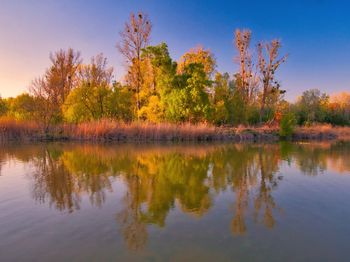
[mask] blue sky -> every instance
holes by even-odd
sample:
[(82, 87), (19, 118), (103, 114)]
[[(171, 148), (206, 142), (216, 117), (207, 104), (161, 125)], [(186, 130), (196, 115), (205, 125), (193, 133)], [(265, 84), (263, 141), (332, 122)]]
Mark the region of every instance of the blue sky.
[(70, 47), (81, 51), (84, 59), (87, 63), (92, 55), (102, 52), (108, 57), (110, 64), (114, 66), (116, 78), (120, 79), (124, 70), (122, 57), (118, 54), (115, 45), (119, 38), (118, 32), (122, 30), (124, 22), (128, 19), (130, 12), (141, 10), (149, 14), (153, 25), (152, 44), (167, 42), (172, 58), (177, 59), (190, 48), (200, 44), (206, 48), (210, 48), (216, 57), (219, 71), (236, 72), (237, 66), (232, 62), (235, 55), (233, 43), (233, 33), (236, 28), (250, 28), (253, 33), (253, 43), (262, 40), (281, 39), (283, 46), (282, 52), (290, 54), (287, 63), (282, 66), (278, 76), (287, 92), (287, 99), (294, 100), (304, 89), (316, 88), (331, 93), (350, 89), (350, 4), (345, 1), (312, 0), (298, 1), (159, 1), (151, 0), (145, 1), (127, 0), (123, 1), (71, 0), (0, 0), (0, 93), (3, 97), (14, 96), (26, 90), (32, 79), (42, 74), (49, 63), (49, 52)]

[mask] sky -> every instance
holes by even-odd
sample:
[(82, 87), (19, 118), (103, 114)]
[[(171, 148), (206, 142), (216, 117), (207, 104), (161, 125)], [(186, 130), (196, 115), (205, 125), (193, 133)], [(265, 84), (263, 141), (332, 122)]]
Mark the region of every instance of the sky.
[(120, 39), (119, 34), (128, 19), (130, 12), (142, 11), (148, 14), (153, 24), (151, 44), (167, 43), (173, 59), (178, 60), (180, 56), (191, 48), (200, 45), (211, 50), (216, 57), (218, 71), (233, 73), (238, 71), (233, 59), (236, 54), (233, 43), (234, 29), (239, 28), (249, 28), (252, 32), (252, 48), (261, 40), (268, 41), (276, 38), (281, 40), (283, 47), (280, 54), (289, 54), (288, 61), (280, 67), (277, 77), (281, 82), (283, 89), (287, 90), (286, 98), (292, 101), (306, 89), (317, 88), (324, 92), (330, 93), (350, 90), (350, 2), (338, 0), (273, 1), (269, 0), (260, 1), (238, 0), (219, 1), (189, 0), (185, 1), (145, 0), (0, 0), (0, 95), (4, 97), (15, 96), (27, 90), (32, 80), (41, 75), (50, 64), (49, 57), (50, 52), (71, 47), (80, 51), (85, 62), (89, 62), (91, 57), (102, 52), (108, 59), (115, 70), (115, 78), (120, 81), (125, 70), (122, 59), (115, 46)]

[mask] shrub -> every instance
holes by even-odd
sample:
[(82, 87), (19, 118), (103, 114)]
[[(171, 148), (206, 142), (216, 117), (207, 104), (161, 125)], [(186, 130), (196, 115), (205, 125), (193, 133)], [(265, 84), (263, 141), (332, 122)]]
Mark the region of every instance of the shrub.
[(287, 113), (283, 115), (281, 119), (280, 126), (279, 135), (282, 137), (286, 138), (290, 138), (292, 135), (294, 131), (296, 124), (296, 119), (293, 113)]

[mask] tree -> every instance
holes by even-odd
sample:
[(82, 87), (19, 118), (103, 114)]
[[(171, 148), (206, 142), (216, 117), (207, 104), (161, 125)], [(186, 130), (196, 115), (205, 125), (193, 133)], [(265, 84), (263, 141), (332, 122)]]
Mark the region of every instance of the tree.
[(77, 78), (77, 71), (81, 63), (80, 53), (70, 48), (66, 51), (62, 50), (50, 55), (50, 59), (53, 64), (46, 71), (44, 75), (34, 80), (29, 88), (30, 94), (34, 96), (37, 101), (35, 110), (36, 112), (36, 120), (42, 124), (47, 133), (50, 125), (50, 124), (60, 122), (62, 119), (62, 115), (61, 108), (71, 90), (75, 87)]
[(205, 89), (210, 86), (211, 82), (205, 72), (202, 64), (191, 64), (184, 68), (184, 73), (180, 75), (177, 75), (174, 81), (174, 88), (167, 97), (167, 103), (166, 114), (168, 119), (172, 121), (178, 121), (182, 122), (187, 121), (194, 123), (202, 121), (206, 121), (210, 119), (211, 111), (212, 111), (208, 94)]
[(257, 86), (257, 83), (255, 74), (253, 71), (253, 65), (251, 51), (250, 53), (251, 31), (249, 30), (243, 30), (237, 29), (235, 32), (235, 46), (238, 52), (238, 56), (235, 58), (238, 63), (239, 67), (239, 72), (236, 78), (236, 84), (237, 90), (240, 94), (245, 104), (250, 104), (253, 100)]
[(77, 78), (78, 85), (85, 84), (87, 84), (91, 86), (106, 86), (111, 84), (113, 75), (113, 69), (112, 67), (108, 67), (108, 62), (107, 60), (102, 53), (99, 54), (91, 58), (91, 60), (90, 64), (86, 65), (81, 65), (78, 71)]
[(330, 98), (329, 104), (327, 108), (328, 113), (327, 116), (327, 122), (328, 122), (335, 125), (350, 125), (350, 93), (346, 92), (342, 92), (340, 93), (331, 95)]
[(50, 125), (57, 122), (61, 121), (61, 113), (60, 106), (57, 102), (57, 98), (51, 84), (50, 78), (46, 74), (45, 76), (37, 78), (33, 81), (30, 87), (30, 92), (34, 97), (36, 101), (34, 110), (35, 112), (35, 119), (41, 126), (45, 133), (48, 133)]
[(142, 49), (146, 48), (149, 44), (151, 31), (152, 27), (151, 23), (147, 15), (141, 12), (136, 15), (132, 12), (130, 16), (130, 21), (125, 23), (124, 30), (120, 32), (121, 40), (117, 45), (117, 47), (120, 52), (124, 57), (128, 66), (128, 73), (126, 77), (127, 82), (136, 94), (136, 107), (137, 111), (141, 109), (139, 94), (143, 77), (141, 69), (141, 59)]
[(79, 86), (70, 93), (64, 105), (63, 110), (65, 118), (70, 122), (78, 122), (96, 120), (107, 117), (110, 118), (117, 117), (119, 112), (115, 111), (118, 109), (118, 98), (123, 93), (119, 88), (121, 87), (116, 85), (112, 88), (112, 80), (113, 68), (108, 66), (107, 60), (101, 53), (91, 59), (91, 63), (87, 65), (82, 65), (78, 73), (79, 77), (78, 78)]
[(66, 51), (61, 49), (53, 54), (50, 54), (50, 58), (52, 65), (46, 73), (46, 77), (50, 82), (50, 86), (57, 100), (58, 105), (62, 105), (71, 90), (76, 86), (77, 74), (78, 69), (82, 61), (80, 57), (80, 52), (77, 52), (70, 48)]
[(7, 100), (8, 108), (8, 115), (18, 120), (31, 120), (35, 119), (36, 109), (35, 111), (36, 106), (36, 102), (37, 102), (35, 98), (27, 93), (24, 93), (14, 98), (10, 98)]
[(275, 80), (275, 75), (276, 71), (281, 64), (286, 61), (287, 57), (286, 55), (278, 59), (278, 54), (281, 44), (279, 40), (273, 40), (269, 43), (259, 43), (257, 47), (258, 55), (258, 65), (262, 81), (262, 87), (260, 107), (260, 123), (264, 115), (266, 106), (269, 99), (271, 100), (272, 104), (276, 104), (278, 101), (280, 95), (285, 93), (285, 90), (280, 90), (280, 86), (279, 82)]
[(298, 117), (298, 123), (300, 124), (316, 122), (324, 122), (326, 115), (326, 111), (329, 100), (329, 96), (325, 93), (321, 93), (319, 89), (309, 89), (311, 90), (304, 91), (302, 95), (298, 100), (295, 106), (295, 110)]
[(213, 92), (211, 96), (211, 100), (213, 107), (213, 122), (216, 124), (233, 124), (234, 120), (234, 112), (233, 111), (234, 107), (233, 103), (234, 93), (234, 81), (230, 77), (228, 73), (223, 74), (217, 73), (215, 76), (213, 83)]
[(179, 74), (183, 73), (183, 72), (188, 65), (194, 63), (202, 64), (204, 68), (204, 72), (210, 77), (214, 71), (216, 67), (216, 61), (213, 55), (210, 50), (206, 50), (202, 47), (201, 46), (197, 46), (197, 47), (191, 49), (182, 56), (181, 57), (178, 63), (177, 71)]
[(159, 122), (164, 120), (164, 116), (166, 96), (168, 95), (171, 90), (176, 70), (176, 63), (172, 61), (166, 43), (155, 46), (149, 46), (142, 51), (142, 70), (144, 76), (140, 92), (140, 99), (141, 107), (138, 113), (140, 118), (146, 120), (153, 122)]
[(127, 88), (117, 83), (112, 87), (106, 87), (104, 86), (96, 88), (91, 88), (91, 86), (83, 85), (73, 90), (68, 97), (64, 106), (63, 109), (65, 119), (69, 122), (77, 123), (87, 121), (99, 120), (103, 118), (111, 118), (119, 120), (129, 121), (132, 119), (131, 102), (131, 94)]
[(7, 111), (7, 107), (5, 102), (1, 97), (0, 95), (0, 116), (4, 115), (4, 113), (5, 115)]

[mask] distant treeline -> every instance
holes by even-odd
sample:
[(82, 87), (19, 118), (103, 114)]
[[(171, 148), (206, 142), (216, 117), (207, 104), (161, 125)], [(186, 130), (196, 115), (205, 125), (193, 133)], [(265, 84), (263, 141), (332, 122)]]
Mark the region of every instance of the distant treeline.
[(47, 132), (52, 125), (67, 123), (77, 123), (108, 119), (126, 122), (139, 121), (155, 123), (167, 122), (176, 123), (207, 123), (216, 125), (235, 126), (240, 125), (281, 124), (288, 134), (295, 124), (303, 125), (315, 122), (328, 123), (335, 125), (350, 125), (350, 93), (330, 96), (315, 89), (305, 91), (296, 103), (290, 104), (284, 98), (285, 93), (275, 76), (279, 67), (287, 60), (287, 56), (278, 54), (282, 45), (279, 40), (257, 43), (254, 52), (251, 46), (251, 31), (236, 29), (234, 36), (234, 46), (237, 52), (235, 60), (239, 67), (238, 72), (231, 74), (218, 72), (215, 58), (211, 51), (200, 46), (192, 48), (176, 62), (170, 57), (167, 44), (150, 45), (152, 25), (147, 15), (141, 12), (136, 14), (132, 13), (120, 35), (120, 40), (116, 47), (125, 59), (126, 73), (122, 82), (114, 82), (113, 71), (103, 54), (99, 54), (92, 58), (90, 63), (83, 63), (80, 52), (71, 49), (58, 51), (50, 55), (51, 64), (44, 74), (32, 82), (27, 93), (22, 94), (14, 98), (0, 99), (0, 114), (18, 120), (34, 120)]

